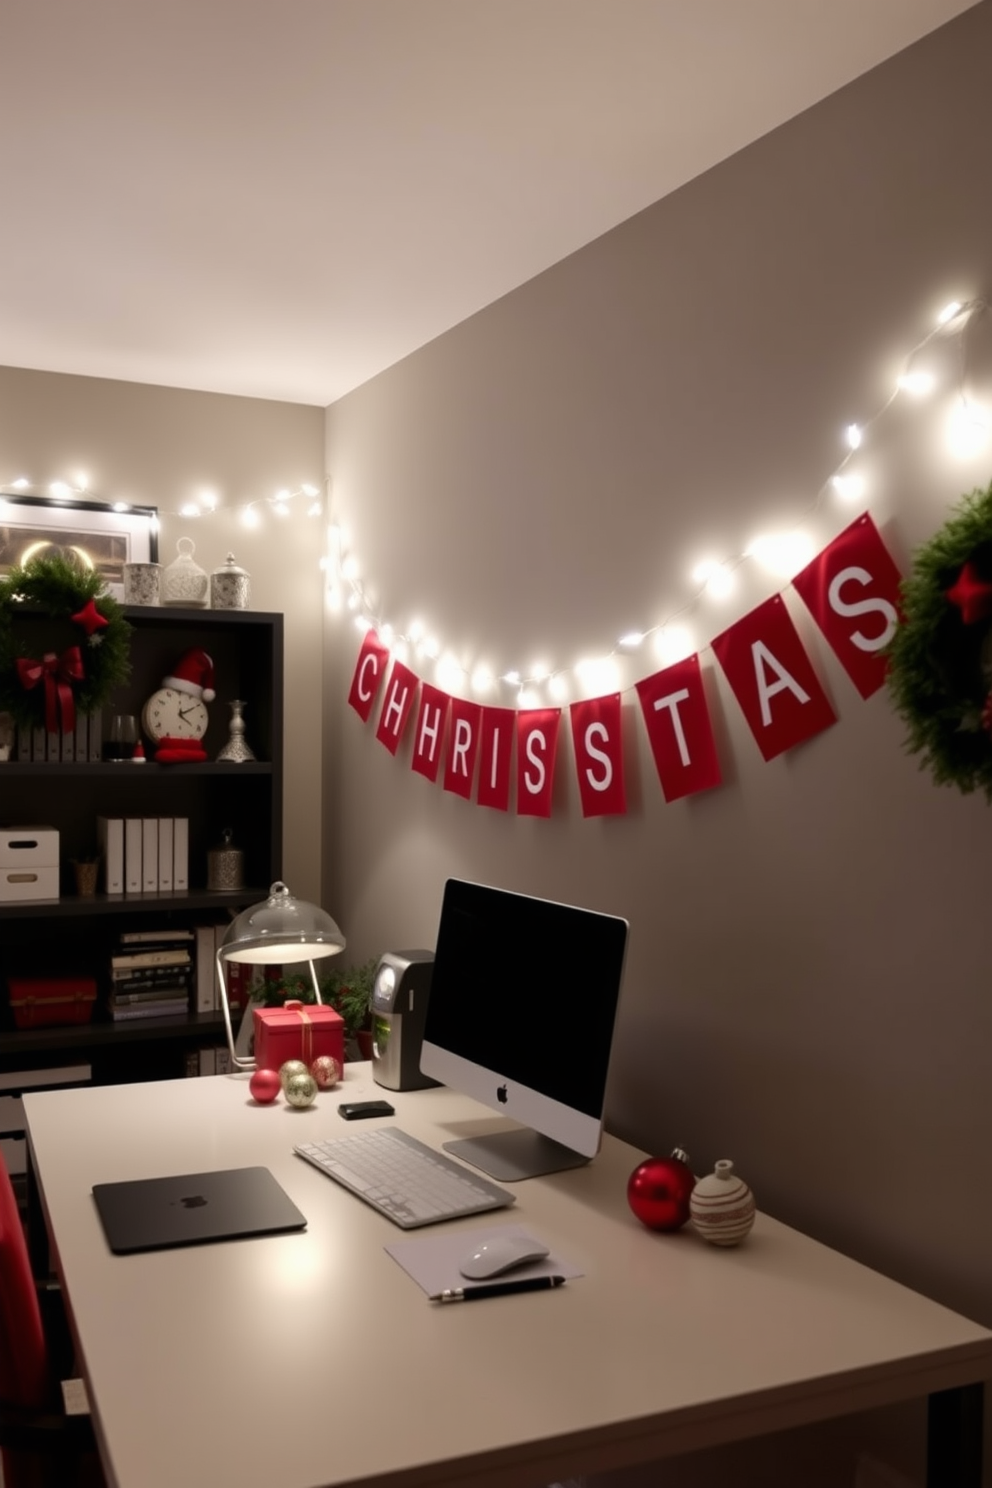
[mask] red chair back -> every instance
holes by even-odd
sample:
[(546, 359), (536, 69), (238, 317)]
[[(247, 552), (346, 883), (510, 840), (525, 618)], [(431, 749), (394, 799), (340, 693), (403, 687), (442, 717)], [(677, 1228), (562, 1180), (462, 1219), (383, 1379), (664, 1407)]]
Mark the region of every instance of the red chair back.
[(5, 1163), (0, 1154), (0, 1402), (22, 1408), (43, 1409), (51, 1398), (48, 1355), (40, 1308), (24, 1231), (15, 1195)]

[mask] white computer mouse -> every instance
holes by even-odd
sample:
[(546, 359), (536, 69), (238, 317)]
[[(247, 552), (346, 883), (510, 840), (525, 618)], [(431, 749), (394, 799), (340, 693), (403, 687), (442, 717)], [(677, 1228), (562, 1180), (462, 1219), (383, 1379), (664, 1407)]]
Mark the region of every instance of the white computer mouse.
[(548, 1248), (530, 1237), (512, 1234), (491, 1237), (477, 1246), (459, 1265), (459, 1270), (464, 1277), (475, 1280), (493, 1277), (530, 1262), (546, 1258), (549, 1253)]

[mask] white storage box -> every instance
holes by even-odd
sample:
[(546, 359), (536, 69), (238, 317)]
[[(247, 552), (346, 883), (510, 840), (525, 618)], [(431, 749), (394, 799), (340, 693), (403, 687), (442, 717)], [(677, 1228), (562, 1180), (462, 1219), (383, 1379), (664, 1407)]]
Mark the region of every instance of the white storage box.
[(51, 826), (24, 826), (0, 827), (0, 902), (39, 900), (57, 900), (59, 896), (59, 832)]

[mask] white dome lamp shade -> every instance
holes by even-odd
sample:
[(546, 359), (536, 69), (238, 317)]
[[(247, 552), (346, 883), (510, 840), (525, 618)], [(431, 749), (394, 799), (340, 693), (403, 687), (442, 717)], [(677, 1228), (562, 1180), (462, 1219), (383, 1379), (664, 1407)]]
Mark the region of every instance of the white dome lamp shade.
[(304, 961), (308, 963), (317, 1004), (322, 1002), (313, 961), (337, 954), (346, 947), (346, 939), (333, 918), (320, 907), (294, 897), (285, 883), (278, 881), (272, 884), (268, 899), (245, 909), (232, 921), (215, 955), (227, 1037), (233, 1067), (248, 1070), (255, 1069), (255, 1059), (237, 1052), (227, 986), (226, 963), (232, 961), (254, 965), (281, 965)]

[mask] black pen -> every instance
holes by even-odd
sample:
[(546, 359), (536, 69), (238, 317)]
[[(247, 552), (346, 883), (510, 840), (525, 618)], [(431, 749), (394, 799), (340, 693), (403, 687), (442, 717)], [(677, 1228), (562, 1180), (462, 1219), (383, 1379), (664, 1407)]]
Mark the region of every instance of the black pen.
[(488, 1283), (466, 1288), (446, 1289), (438, 1294), (430, 1295), (429, 1300), (443, 1303), (479, 1300), (489, 1297), (540, 1290), (553, 1289), (565, 1284), (565, 1276), (555, 1275), (511, 1281)]

